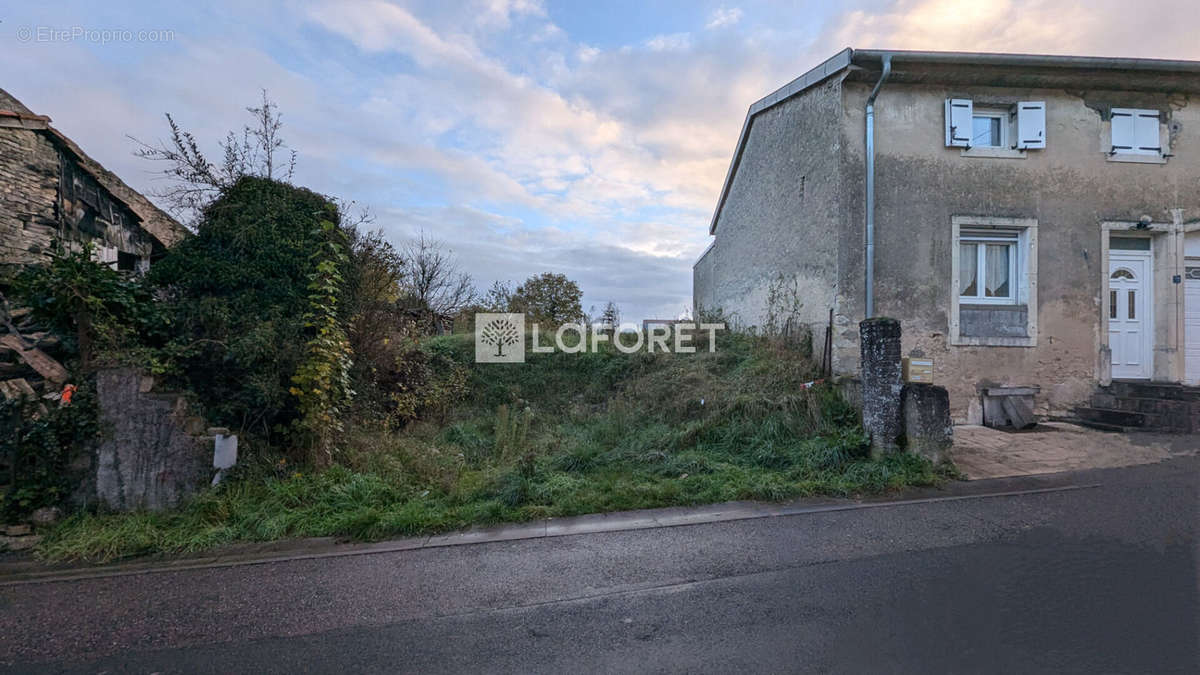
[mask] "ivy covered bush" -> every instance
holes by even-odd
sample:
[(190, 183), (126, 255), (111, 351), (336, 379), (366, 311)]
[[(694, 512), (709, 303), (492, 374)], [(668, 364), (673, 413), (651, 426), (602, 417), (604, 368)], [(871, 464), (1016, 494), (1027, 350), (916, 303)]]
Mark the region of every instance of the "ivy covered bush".
[[(165, 292), (173, 323), (172, 347), (177, 359), (175, 370), (182, 385), (194, 392), (210, 422), (272, 438), (285, 434), (306, 414), (293, 390), (293, 378), (313, 352), (309, 341), (329, 317), (313, 317), (313, 312), (337, 311), (338, 287), (314, 289), (312, 284), (334, 284), (347, 260), (329, 249), (340, 232), (326, 224), (339, 222), (338, 208), (330, 200), (312, 191), (265, 178), (243, 177), (203, 210), (194, 235), (181, 242), (151, 268), (151, 281)], [(322, 308), (314, 310), (312, 294), (321, 294)]]

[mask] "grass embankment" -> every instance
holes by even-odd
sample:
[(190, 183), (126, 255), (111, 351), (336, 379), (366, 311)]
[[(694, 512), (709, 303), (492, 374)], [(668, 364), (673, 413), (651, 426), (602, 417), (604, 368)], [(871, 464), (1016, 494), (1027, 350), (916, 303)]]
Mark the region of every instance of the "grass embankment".
[(939, 482), (944, 474), (924, 460), (905, 454), (871, 462), (854, 411), (828, 388), (800, 389), (814, 374), (810, 360), (760, 338), (729, 335), (720, 338), (717, 352), (682, 355), (615, 352), (531, 354), (526, 364), (474, 364), (471, 336), (450, 336), (430, 341), (427, 348), (470, 368), (469, 397), (441, 420), (414, 423), (398, 433), (350, 432), (338, 466), (315, 473), (263, 457), (246, 463), (230, 483), (199, 496), (175, 513), (76, 516), (59, 525), (42, 543), (39, 553), (51, 560), (106, 560), (140, 554), (195, 551), (235, 541), (335, 535), (369, 539), (446, 530), (471, 525), (608, 511), (750, 499), (773, 500), (806, 495), (856, 495)]

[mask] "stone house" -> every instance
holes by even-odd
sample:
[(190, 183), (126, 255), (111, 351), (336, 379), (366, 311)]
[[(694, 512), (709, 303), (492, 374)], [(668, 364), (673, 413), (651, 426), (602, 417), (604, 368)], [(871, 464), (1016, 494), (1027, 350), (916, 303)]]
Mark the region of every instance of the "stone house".
[(56, 245), (93, 242), (98, 258), (123, 270), (145, 269), (155, 256), (187, 234), (181, 225), (82, 151), (81, 147), (50, 125), (50, 118), (34, 112), (0, 88), (0, 278), (20, 265), (46, 261)]
[(1151, 398), (1186, 399), (1183, 385), (1200, 385), (1200, 106), (1190, 103), (1200, 92), (1200, 62), (1138, 59), (860, 50), (847, 49), (750, 106), (708, 230), (714, 241), (694, 265), (694, 311), (719, 310), (735, 325), (747, 328), (775, 322), (782, 287), (803, 304), (782, 309), (811, 330), (818, 346), (832, 323), (832, 371), (855, 376), (860, 366), (858, 322), (873, 315), (901, 321), (904, 356), (933, 360), (934, 381), (950, 391), (952, 415), (958, 422), (982, 422), (988, 391), (1008, 386), (1035, 393), (1035, 411), (1043, 416), (1111, 407), (1120, 427), (1172, 420), (1178, 430), (1200, 430), (1200, 404), (1142, 405)]

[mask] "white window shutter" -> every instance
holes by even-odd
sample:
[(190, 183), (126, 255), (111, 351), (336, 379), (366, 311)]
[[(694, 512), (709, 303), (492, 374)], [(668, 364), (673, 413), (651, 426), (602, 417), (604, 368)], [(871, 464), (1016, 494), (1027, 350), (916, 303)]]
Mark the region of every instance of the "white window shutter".
[(1113, 108), (1111, 112), (1111, 129), (1112, 133), (1111, 144), (1112, 153), (1131, 153), (1135, 151), (1137, 144), (1135, 118), (1136, 111), (1128, 109)]
[(971, 138), (973, 111), (973, 104), (971, 100), (965, 99), (947, 99), (945, 103), (945, 121), (946, 125), (945, 134), (946, 139), (945, 144), (949, 147), (969, 147)]
[(1046, 107), (1044, 101), (1029, 101), (1017, 103), (1017, 138), (1016, 147), (1020, 149), (1044, 149), (1046, 145)]
[(1135, 148), (1142, 154), (1162, 154), (1163, 150), (1160, 137), (1159, 115), (1157, 111), (1141, 110), (1135, 114)]

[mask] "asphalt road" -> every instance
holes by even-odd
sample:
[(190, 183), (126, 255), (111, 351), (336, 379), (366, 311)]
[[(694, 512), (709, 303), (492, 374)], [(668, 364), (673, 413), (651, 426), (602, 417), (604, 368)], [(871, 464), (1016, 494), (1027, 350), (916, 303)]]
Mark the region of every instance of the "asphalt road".
[(389, 553), (0, 587), (0, 668), (15, 672), (252, 673), (288, 672), (978, 672), (1200, 672), (1200, 559), (1196, 533), (1200, 515), (1200, 458), (1183, 458), (1157, 465), (1080, 474), (1078, 483), (1101, 483), (1100, 487), (1014, 496), (934, 502), (687, 526), (403, 551)]

